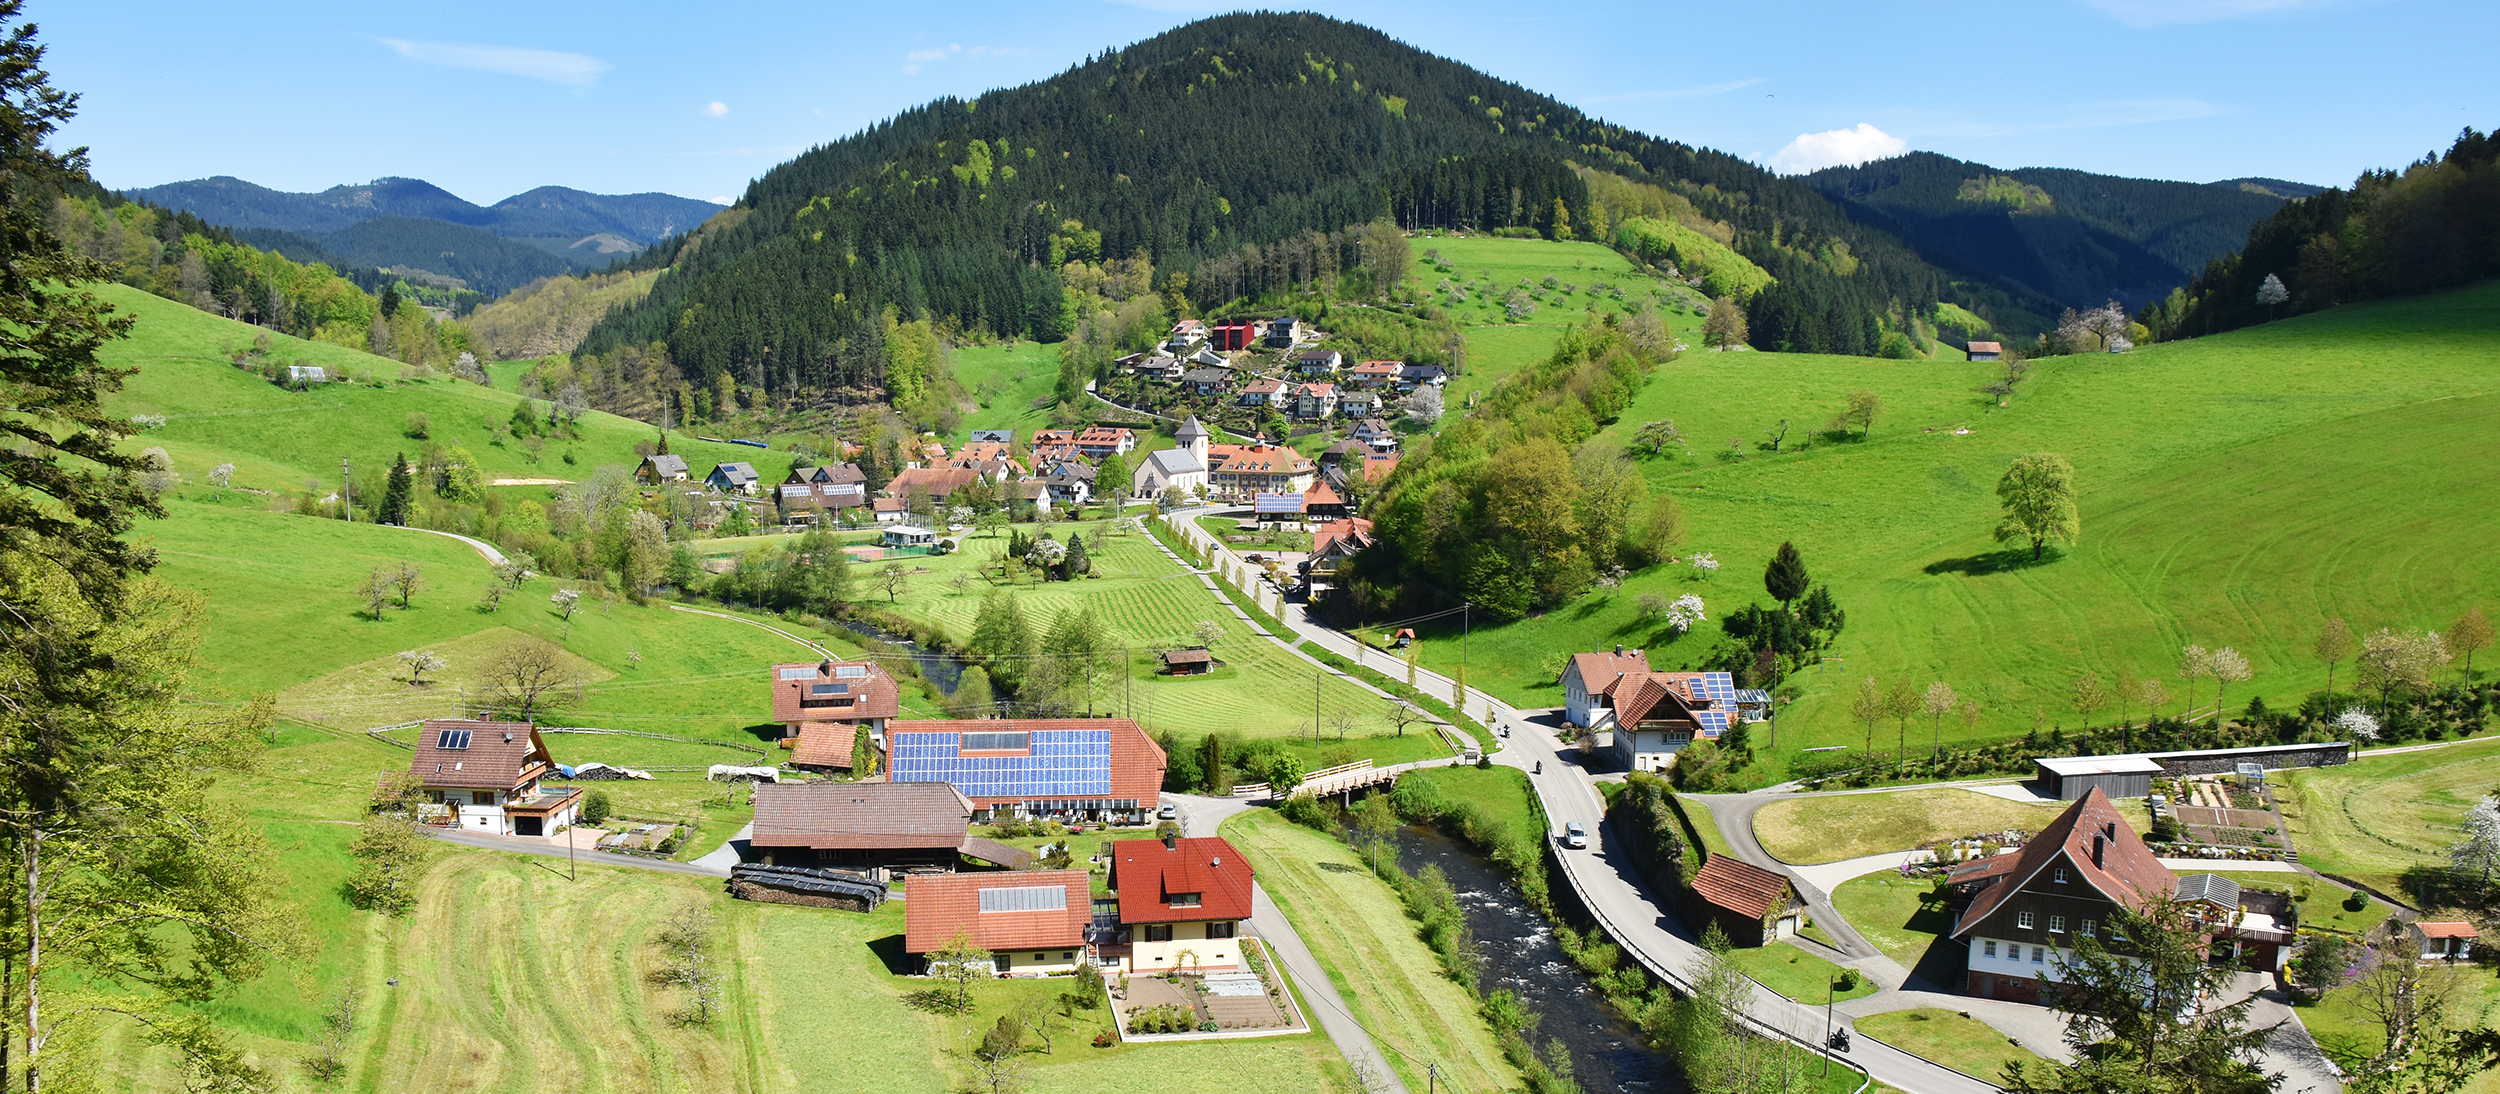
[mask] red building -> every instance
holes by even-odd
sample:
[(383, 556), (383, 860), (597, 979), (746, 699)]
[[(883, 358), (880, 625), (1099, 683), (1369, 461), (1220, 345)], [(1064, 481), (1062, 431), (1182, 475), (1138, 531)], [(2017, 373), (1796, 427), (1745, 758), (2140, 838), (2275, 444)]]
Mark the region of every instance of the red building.
[(1259, 324), (1251, 320), (1222, 321), (1214, 325), (1211, 342), (1216, 350), (1226, 352), (1246, 349), (1259, 338)]

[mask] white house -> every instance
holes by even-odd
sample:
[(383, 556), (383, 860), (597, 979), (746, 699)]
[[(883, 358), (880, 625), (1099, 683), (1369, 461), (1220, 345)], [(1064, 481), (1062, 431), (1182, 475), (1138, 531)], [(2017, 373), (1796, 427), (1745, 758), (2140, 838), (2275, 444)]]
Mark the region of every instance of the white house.
[(1625, 651), (1619, 644), (1612, 653), (1600, 652), (1575, 654), (1566, 667), (1562, 680), (1565, 697), (1565, 719), (1573, 725), (1592, 728), (1609, 705), (1607, 699), (1628, 674), (1646, 675), (1650, 670), (1645, 653), (1639, 650)]
[(2408, 928), (2421, 960), (2460, 961), (2470, 959), (2474, 942), (2478, 939), (2478, 933), (2471, 923), (2459, 921), (2417, 921)]
[(540, 780), (557, 775), (553, 759), (533, 724), (525, 722), (439, 720), (422, 723), (409, 770), (423, 797), (418, 816), (429, 823), (498, 835), (548, 836), (574, 824), (580, 793), (577, 788), (543, 789)]

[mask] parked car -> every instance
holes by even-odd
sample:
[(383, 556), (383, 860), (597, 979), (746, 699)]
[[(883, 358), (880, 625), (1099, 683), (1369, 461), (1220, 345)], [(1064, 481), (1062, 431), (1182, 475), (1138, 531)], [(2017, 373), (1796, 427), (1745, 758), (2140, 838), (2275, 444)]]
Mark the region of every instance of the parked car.
[(1587, 832), (1581, 822), (1573, 821), (1566, 824), (1563, 837), (1564, 847), (1571, 849), (1585, 849), (1587, 845)]
[(1177, 805), (1170, 803), (1164, 803), (1157, 812), (1158, 820), (1174, 820), (1177, 816)]

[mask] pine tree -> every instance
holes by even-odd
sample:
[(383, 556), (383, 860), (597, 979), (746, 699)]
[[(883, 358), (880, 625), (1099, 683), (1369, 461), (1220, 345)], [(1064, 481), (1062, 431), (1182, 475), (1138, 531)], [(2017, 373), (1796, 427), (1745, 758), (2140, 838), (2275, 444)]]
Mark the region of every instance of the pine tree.
[(1807, 593), (1810, 583), (1809, 575), (1800, 553), (1791, 542), (1783, 542), (1766, 569), (1765, 586), (1770, 595), (1785, 606)]
[(413, 474), (404, 453), (399, 453), (390, 471), (378, 516), (379, 523), (404, 527), (408, 520), (413, 491)]

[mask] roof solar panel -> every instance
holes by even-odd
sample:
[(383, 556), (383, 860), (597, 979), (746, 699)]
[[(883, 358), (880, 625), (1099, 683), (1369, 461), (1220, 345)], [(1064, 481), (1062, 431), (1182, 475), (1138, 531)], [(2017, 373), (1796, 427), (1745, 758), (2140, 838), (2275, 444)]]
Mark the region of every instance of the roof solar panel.
[(438, 737), (437, 748), (448, 750), (467, 750), (471, 745), (473, 730), (441, 730)]
[(792, 681), (805, 679), (816, 674), (816, 670), (811, 667), (794, 667), (779, 669), (778, 678), (783, 681)]

